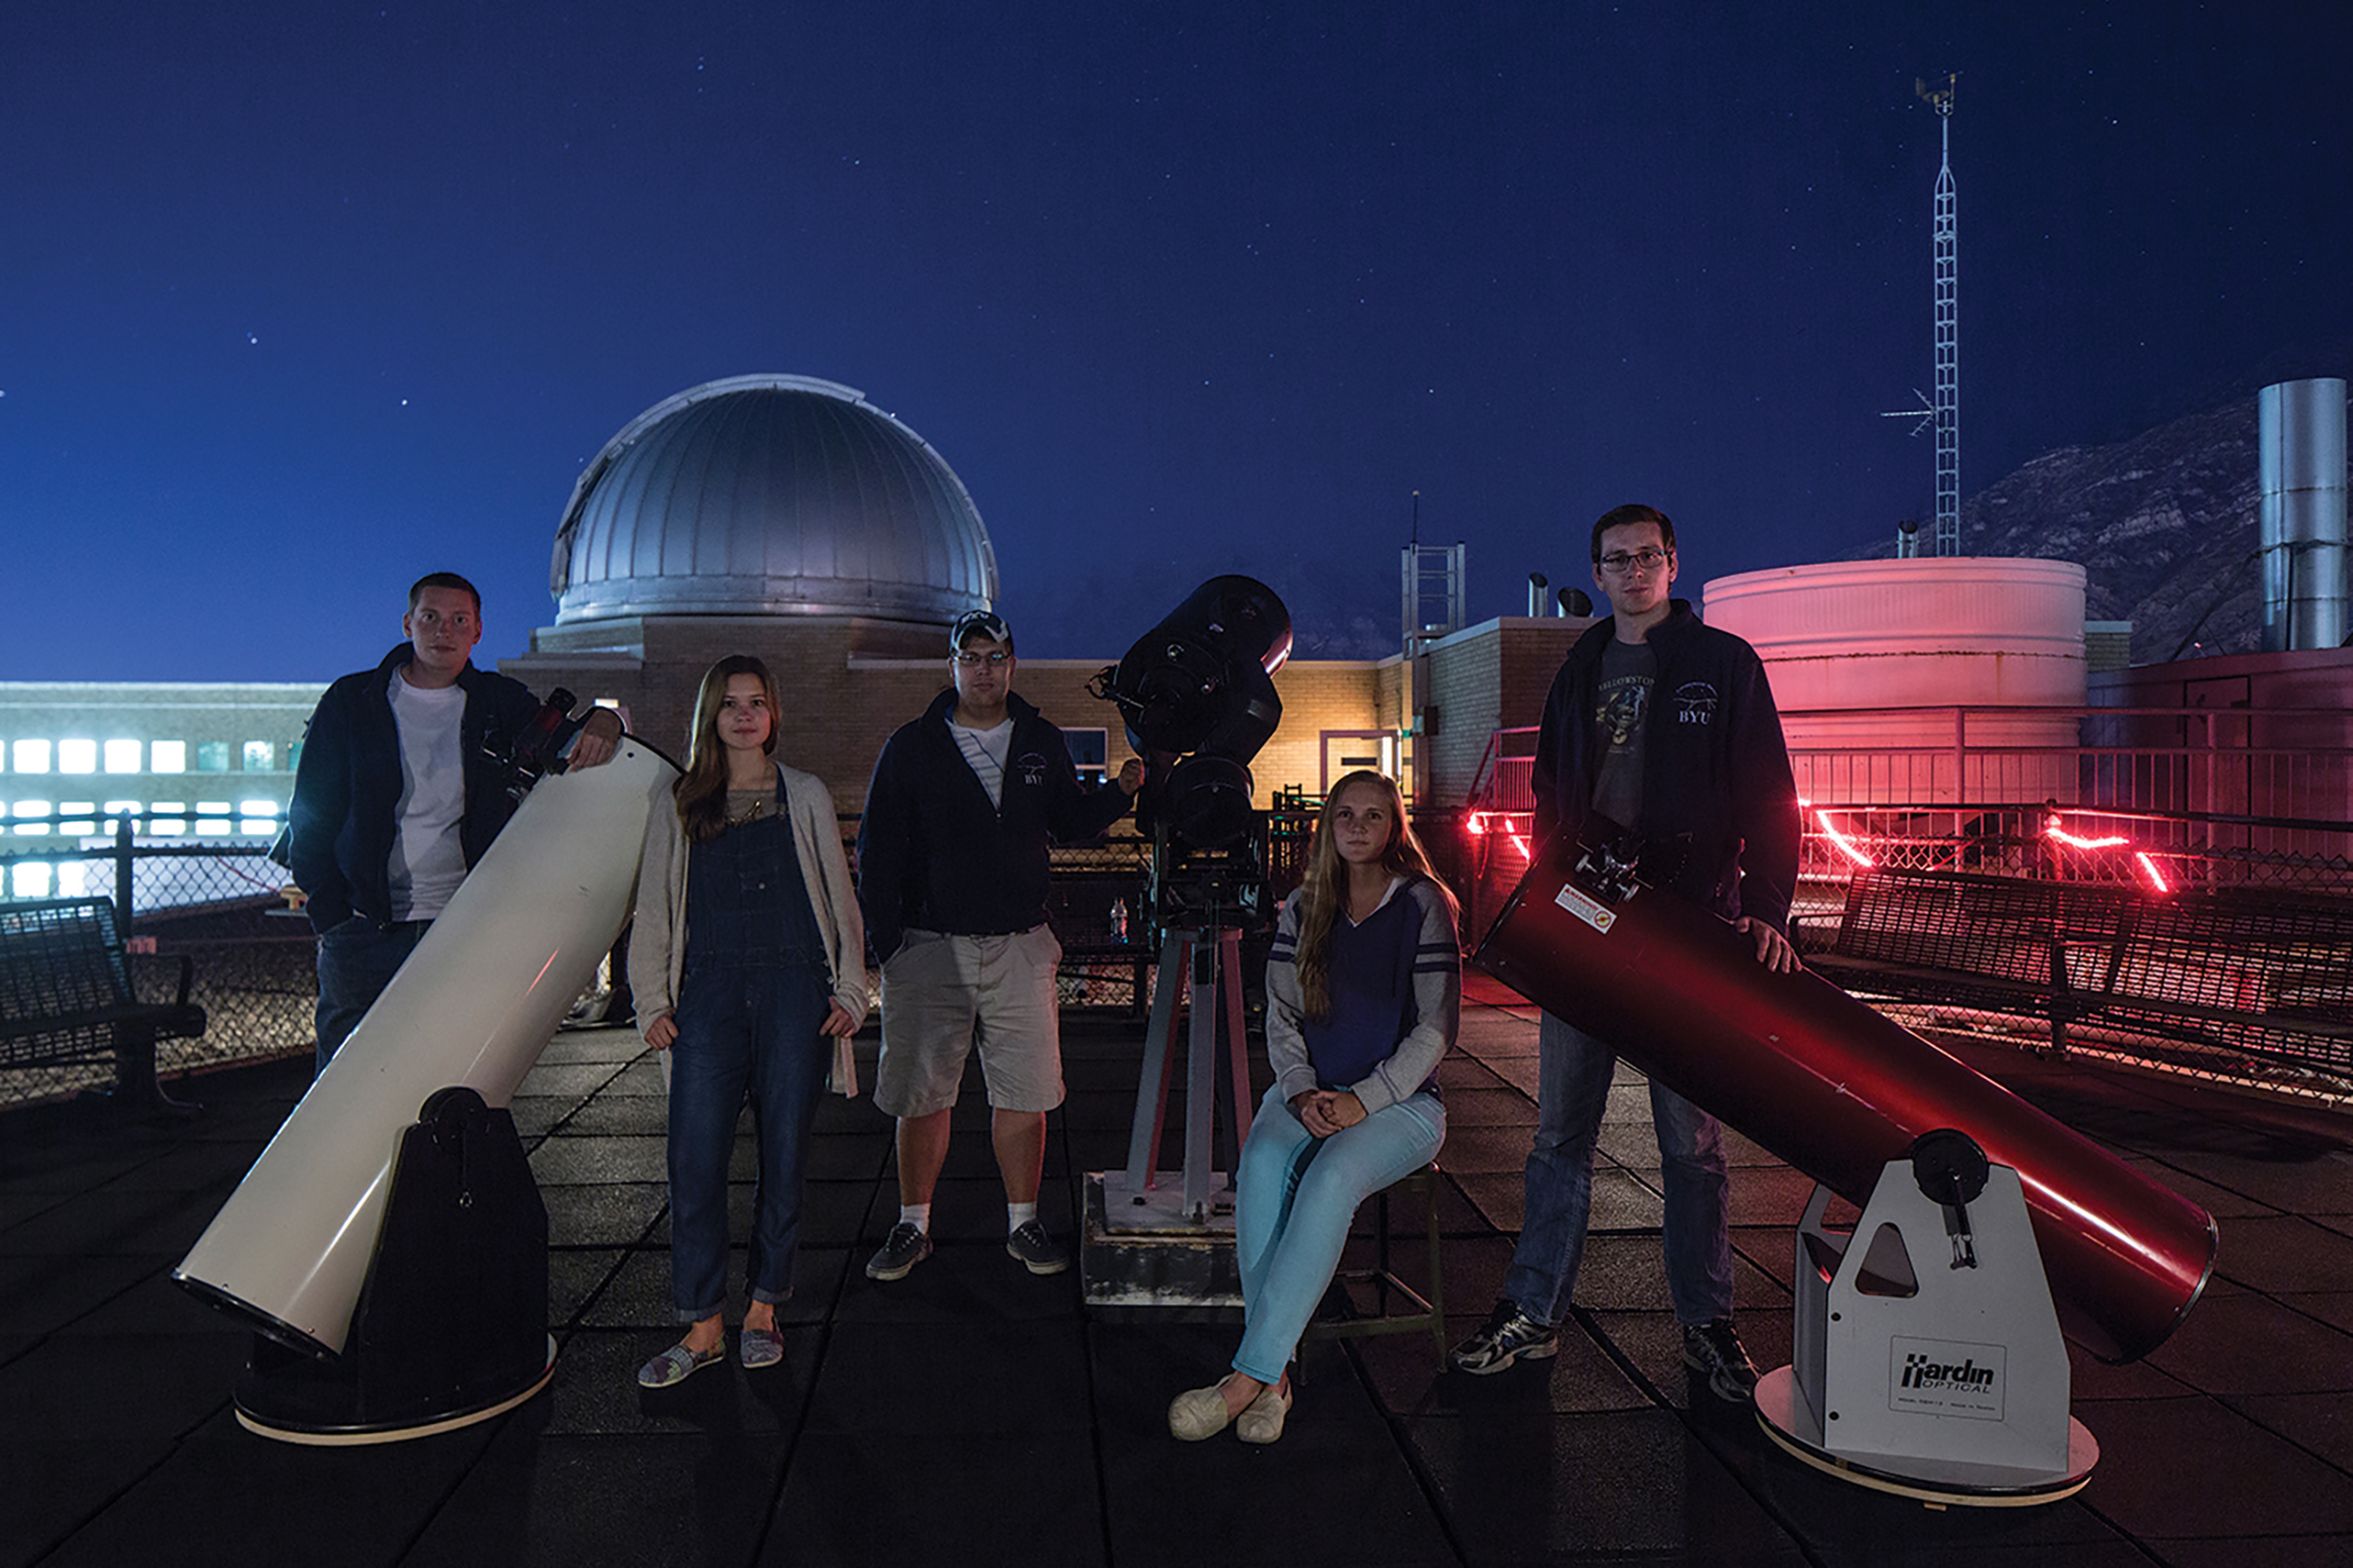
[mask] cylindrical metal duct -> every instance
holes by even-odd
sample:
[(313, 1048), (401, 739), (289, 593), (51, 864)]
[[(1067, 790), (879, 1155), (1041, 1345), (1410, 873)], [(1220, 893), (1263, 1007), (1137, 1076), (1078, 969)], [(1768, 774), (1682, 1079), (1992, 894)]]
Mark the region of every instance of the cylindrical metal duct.
[(2269, 385), (2258, 394), (2258, 439), (2260, 483), (2259, 546), (2263, 589), (2262, 646), (2265, 651), (2336, 648), (2347, 639), (2347, 382), (2341, 378), (2319, 378)]
[(1548, 580), (1543, 573), (1530, 573), (1528, 583), (1527, 615), (1531, 617), (1544, 617), (1547, 613), (1545, 590), (1548, 585)]

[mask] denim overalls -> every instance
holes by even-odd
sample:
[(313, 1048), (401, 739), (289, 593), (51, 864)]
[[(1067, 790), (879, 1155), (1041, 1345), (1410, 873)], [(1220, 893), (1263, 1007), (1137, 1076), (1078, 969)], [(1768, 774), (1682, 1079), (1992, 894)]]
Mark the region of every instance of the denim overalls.
[(675, 1011), (668, 1117), (674, 1306), (678, 1322), (690, 1323), (719, 1314), (726, 1295), (728, 1175), (737, 1118), (748, 1096), (753, 1108), (758, 1148), (755, 1218), (746, 1272), (753, 1299), (775, 1304), (789, 1296), (810, 1125), (829, 1074), (832, 1052), (819, 1029), (828, 1014), (831, 987), (824, 940), (808, 898), (780, 779), (773, 809), (688, 850), (684, 973)]

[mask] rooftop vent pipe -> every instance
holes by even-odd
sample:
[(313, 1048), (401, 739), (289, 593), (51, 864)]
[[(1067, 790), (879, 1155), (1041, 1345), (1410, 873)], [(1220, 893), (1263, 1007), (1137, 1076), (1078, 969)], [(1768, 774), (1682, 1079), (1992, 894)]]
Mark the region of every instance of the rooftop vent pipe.
[(2258, 405), (2260, 495), (2258, 546), (2263, 587), (2262, 645), (2265, 651), (2336, 648), (2347, 640), (2347, 382), (2340, 377), (2281, 383), (2261, 389)]
[(1527, 615), (1531, 617), (1542, 617), (1547, 614), (1545, 590), (1548, 585), (1548, 580), (1543, 573), (1530, 573), (1528, 582)]

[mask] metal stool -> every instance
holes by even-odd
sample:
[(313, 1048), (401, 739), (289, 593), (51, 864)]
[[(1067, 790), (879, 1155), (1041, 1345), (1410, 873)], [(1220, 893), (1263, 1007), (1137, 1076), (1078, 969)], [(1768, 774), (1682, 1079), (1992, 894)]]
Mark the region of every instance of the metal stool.
[[(1438, 1196), (1438, 1165), (1433, 1160), (1371, 1195), (1375, 1234), (1375, 1258), (1372, 1267), (1337, 1270), (1334, 1283), (1363, 1283), (1372, 1286), (1377, 1307), (1373, 1316), (1316, 1318), (1306, 1330), (1309, 1339), (1338, 1339), (1412, 1332), (1427, 1329), (1443, 1363), (1446, 1349)], [(1426, 1299), (1396, 1273), (1391, 1266), (1388, 1206), (1389, 1195), (1401, 1189), (1419, 1193), (1424, 1205), (1429, 1293)], [(1399, 1297), (1407, 1310), (1393, 1309)], [(1344, 1289), (1344, 1295), (1353, 1306), (1353, 1296)]]

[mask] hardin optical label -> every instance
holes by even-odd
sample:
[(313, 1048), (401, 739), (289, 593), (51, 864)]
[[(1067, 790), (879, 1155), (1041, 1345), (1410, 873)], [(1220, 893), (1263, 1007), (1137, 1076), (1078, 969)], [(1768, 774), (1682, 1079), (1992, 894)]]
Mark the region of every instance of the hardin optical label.
[(1904, 1338), (1890, 1340), (1890, 1407), (1898, 1411), (2002, 1421), (2006, 1386), (2006, 1346)]
[(1571, 885), (1563, 885), (1554, 900), (1557, 905), (1600, 933), (1606, 934), (1614, 923), (1615, 914), (1610, 907), (1585, 895)]

